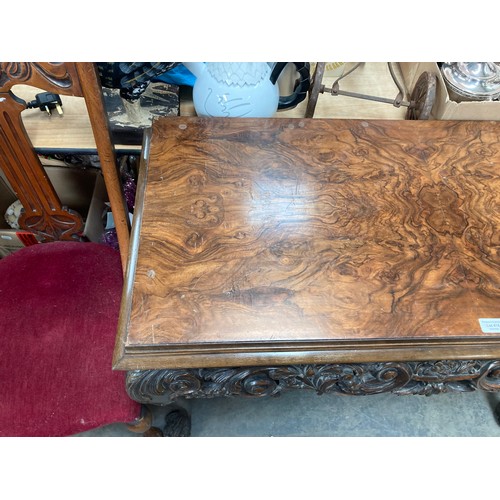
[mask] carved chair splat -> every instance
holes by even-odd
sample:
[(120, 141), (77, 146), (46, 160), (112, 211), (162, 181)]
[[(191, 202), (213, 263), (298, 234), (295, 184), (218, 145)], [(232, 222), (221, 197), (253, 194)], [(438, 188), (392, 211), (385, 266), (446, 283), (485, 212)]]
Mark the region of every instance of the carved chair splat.
[(60, 200), (44, 170), (29, 138), (21, 118), (21, 112), (27, 108), (27, 104), (12, 93), (12, 87), (17, 84), (31, 85), (37, 88), (63, 95), (84, 97), (87, 107), (105, 182), (115, 222), (120, 249), (123, 269), (125, 269), (128, 253), (130, 225), (117, 167), (116, 156), (112, 142), (100, 84), (99, 76), (94, 63), (47, 63), (25, 62), (0, 62), (0, 166), (24, 208), (19, 223), (22, 228), (36, 233), (45, 242), (60, 240), (78, 240), (84, 226), (80, 214), (62, 205)]

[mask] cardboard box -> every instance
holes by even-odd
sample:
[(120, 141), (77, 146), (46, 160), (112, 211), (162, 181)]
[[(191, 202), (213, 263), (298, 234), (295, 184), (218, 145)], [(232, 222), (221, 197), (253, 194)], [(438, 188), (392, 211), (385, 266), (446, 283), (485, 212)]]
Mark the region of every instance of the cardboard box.
[(404, 81), (410, 95), (420, 75), (425, 71), (429, 71), (435, 73), (437, 77), (436, 100), (431, 113), (431, 118), (443, 120), (491, 120), (500, 121), (500, 101), (488, 101), (458, 102), (451, 100), (444, 80), (439, 67), (436, 62), (400, 62), (399, 64)]
[[(82, 168), (67, 166), (62, 167), (50, 166), (45, 166), (46, 172), (61, 200), (62, 205), (78, 211), (85, 221), (83, 235), (93, 242), (100, 242), (104, 229), (103, 216), (108, 198), (103, 177), (101, 171), (96, 168)], [(0, 170), (0, 259), (24, 246), (22, 235), (18, 235), (18, 231), (10, 227), (5, 220), (4, 214), (12, 203), (16, 201), (16, 197), (3, 173)]]
[(107, 193), (103, 176), (101, 172), (98, 172), (95, 181), (94, 189), (86, 220), (83, 234), (92, 242), (100, 242), (104, 232), (104, 222), (103, 218), (106, 208), (106, 204), (109, 200)]

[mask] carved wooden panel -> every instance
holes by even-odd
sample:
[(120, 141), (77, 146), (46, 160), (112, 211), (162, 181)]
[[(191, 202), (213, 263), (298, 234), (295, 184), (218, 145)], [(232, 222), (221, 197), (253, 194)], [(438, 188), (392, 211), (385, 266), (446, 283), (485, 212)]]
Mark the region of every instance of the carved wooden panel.
[(399, 363), (395, 362), (378, 363), (302, 365), (291, 365), (264, 367), (256, 367), (161, 370), (134, 370), (127, 373), (127, 389), (131, 398), (142, 403), (147, 403), (154, 399), (170, 402), (180, 398), (190, 399), (195, 398), (230, 397), (237, 396), (254, 397), (277, 396), (286, 390), (297, 389), (314, 390), (317, 394), (332, 393), (355, 396), (379, 394), (389, 392), (400, 395), (429, 395), (451, 392), (469, 392), (478, 389), (490, 392), (500, 391), (500, 360), (442, 360), (440, 361)]
[(500, 122), (392, 121), (269, 119), (210, 119), (182, 118), (159, 119), (154, 124), (142, 203), (142, 220), (137, 226), (137, 262), (129, 277), (129, 316), (122, 315), (122, 335), (117, 350), (116, 367), (171, 368), (342, 361), (379, 361), (500, 356), (500, 330), (482, 331), (479, 318), (500, 318), (500, 168)]
[(21, 113), (26, 107), (26, 103), (15, 96), (10, 90), (16, 84), (26, 84), (51, 92), (68, 95), (81, 95), (81, 88), (74, 63), (0, 62), (0, 165), (20, 201), (23, 205), (24, 210), (19, 221), (20, 226), (41, 236), (42, 241), (64, 240), (78, 239), (83, 229), (83, 222), (79, 213), (62, 206), (60, 200), (48, 178), (32, 146), (21, 118)]
[[(0, 167), (4, 172), (17, 197), (21, 202), (24, 209), (19, 220), (20, 227), (33, 232), (41, 236), (42, 241), (65, 240), (77, 239), (84, 228), (81, 216), (76, 212), (62, 206), (59, 198), (47, 176), (33, 148), (21, 118), (21, 112), (26, 108), (26, 104), (9, 91), (0, 93)], [(0, 72), (0, 82), (4, 74)]]
[(82, 96), (82, 92), (76, 70), (76, 63), (59, 62), (61, 63), (39, 62), (0, 62), (0, 92), (7, 92), (14, 84), (22, 84), (29, 85), (52, 92), (64, 95)]
[(78, 213), (62, 205), (34, 151), (19, 114), (26, 108), (26, 103), (14, 95), (11, 89), (15, 84), (31, 85), (40, 89), (64, 95), (71, 95), (84, 97), (92, 127), (109, 198), (115, 221), (121, 252), (122, 264), (125, 269), (128, 256), (129, 233), (130, 225), (118, 173), (115, 153), (111, 138), (98, 74), (94, 64), (82, 62), (78, 63), (70, 62), (59, 63), (39, 62), (1, 62), (0, 67), (0, 166), (24, 207), (24, 211), (19, 222), (22, 228), (33, 231), (42, 237), (42, 241), (73, 239), (79, 239), (83, 228), (83, 221)]

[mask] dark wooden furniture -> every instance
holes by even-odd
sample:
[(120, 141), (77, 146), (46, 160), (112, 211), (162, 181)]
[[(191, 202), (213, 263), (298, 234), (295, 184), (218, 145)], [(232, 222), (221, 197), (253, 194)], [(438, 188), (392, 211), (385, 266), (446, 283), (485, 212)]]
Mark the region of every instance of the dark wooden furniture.
[(115, 369), (128, 370), (128, 392), (137, 400), (244, 395), (263, 396), (291, 388), (305, 388), (349, 394), (370, 394), (389, 391), (401, 394), (430, 394), (443, 391), (500, 390), (500, 141), (500, 122), (481, 122), (272, 119), (214, 119), (181, 117), (156, 120), (145, 145), (114, 364)]
[(0, 62), (0, 166), (24, 208), (24, 212), (19, 221), (22, 228), (35, 233), (41, 237), (42, 241), (78, 240), (83, 228), (83, 223), (80, 214), (62, 205), (35, 152), (22, 120), (21, 112), (27, 108), (27, 103), (12, 92), (16, 84), (31, 85), (39, 89), (62, 95), (79, 96), (84, 97), (115, 222), (124, 267), (127, 260), (130, 225), (119, 178), (114, 147), (111, 141), (108, 122), (99, 77), (94, 63), (67, 63)]

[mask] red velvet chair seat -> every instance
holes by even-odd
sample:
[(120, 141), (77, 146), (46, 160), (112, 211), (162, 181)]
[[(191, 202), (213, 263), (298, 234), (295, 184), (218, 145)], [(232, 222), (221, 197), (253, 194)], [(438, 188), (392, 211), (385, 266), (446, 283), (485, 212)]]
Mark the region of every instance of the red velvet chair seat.
[(109, 247), (95, 243), (55, 242), (26, 247), (0, 261), (0, 436), (67, 436), (115, 422), (131, 422), (140, 416), (140, 404), (131, 400), (125, 390), (125, 373), (112, 371), (112, 354), (115, 340), (123, 280), (119, 253)]

